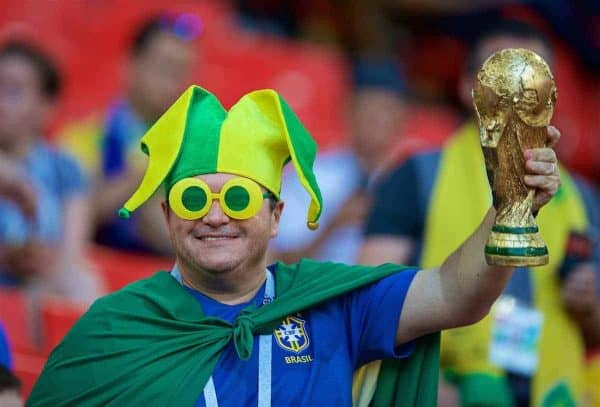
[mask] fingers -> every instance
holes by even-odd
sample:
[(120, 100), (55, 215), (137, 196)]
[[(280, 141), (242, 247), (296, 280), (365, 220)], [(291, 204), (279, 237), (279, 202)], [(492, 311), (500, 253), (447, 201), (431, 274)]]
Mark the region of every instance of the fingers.
[(555, 127), (551, 125), (547, 126), (547, 132), (548, 136), (546, 145), (551, 148), (555, 146), (561, 138), (561, 134), (559, 130)]
[(529, 174), (534, 175), (552, 175), (557, 173), (557, 167), (556, 163), (545, 162), (541, 161), (534, 161), (530, 160), (526, 162), (526, 168)]
[(553, 149), (549, 148), (539, 148), (535, 149), (531, 149), (525, 150), (524, 155), (526, 161), (537, 161), (553, 163), (557, 163), (557, 158), (556, 154)]
[(526, 174), (524, 178), (524, 182), (528, 187), (536, 189), (533, 205), (533, 210), (536, 211), (548, 202), (557, 192), (561, 184), (557, 159), (556, 154), (552, 148), (557, 143), (560, 138), (560, 132), (554, 126), (547, 126), (548, 138), (547, 147), (541, 148), (529, 149), (524, 152)]
[(529, 187), (534, 188), (541, 190), (540, 192), (545, 192), (549, 193), (553, 196), (557, 191), (561, 184), (561, 181), (559, 176), (555, 174), (551, 175), (525, 175), (524, 180), (525, 184)]

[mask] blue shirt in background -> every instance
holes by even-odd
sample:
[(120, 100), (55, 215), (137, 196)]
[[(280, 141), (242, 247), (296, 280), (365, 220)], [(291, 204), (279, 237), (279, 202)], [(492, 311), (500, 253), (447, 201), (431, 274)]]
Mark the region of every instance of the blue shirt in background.
[[(36, 213), (33, 219), (27, 218), (18, 206), (12, 202), (0, 199), (0, 244), (11, 246), (19, 246), (32, 239), (51, 244), (59, 242), (63, 236), (63, 227), (66, 205), (70, 199), (87, 193), (88, 183), (82, 171), (74, 159), (65, 153), (55, 149), (40, 140), (31, 150), (22, 162), (23, 172), (23, 181), (32, 185), (36, 194)], [(0, 271), (0, 285), (5, 284), (12, 285), (11, 281)]]
[[(141, 155), (140, 140), (150, 126), (137, 116), (126, 101), (119, 101), (110, 108), (101, 140), (101, 152), (102, 176), (108, 180), (124, 176), (129, 168), (128, 158), (133, 150), (138, 151)], [(96, 238), (99, 243), (121, 249), (137, 251), (151, 251), (137, 235), (136, 217), (128, 220), (119, 218), (115, 211), (115, 216), (109, 221), (100, 227)]]
[[(272, 405), (323, 405), (350, 406), (352, 402), (351, 388), (354, 371), (362, 365), (374, 360), (389, 358), (404, 358), (410, 355), (414, 347), (412, 342), (395, 349), (394, 345), (399, 318), (405, 297), (416, 270), (406, 270), (301, 313), (287, 317), (272, 335)], [(253, 352), (249, 361), (240, 361), (232, 342), (225, 348), (215, 368), (213, 376), (219, 406), (256, 405), (258, 384), (258, 337), (255, 337)], [(205, 314), (232, 322), (242, 310), (250, 305), (260, 306), (264, 300), (264, 285), (250, 302), (233, 306), (220, 303), (190, 288), (185, 287), (201, 304)], [(198, 393), (197, 407), (205, 405), (203, 389), (189, 389)]]

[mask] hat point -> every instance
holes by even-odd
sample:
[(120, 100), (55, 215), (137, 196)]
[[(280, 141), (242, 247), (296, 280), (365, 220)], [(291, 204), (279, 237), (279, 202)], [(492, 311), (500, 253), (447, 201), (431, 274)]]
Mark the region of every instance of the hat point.
[(119, 217), (125, 219), (129, 219), (131, 216), (131, 212), (128, 210), (124, 208), (120, 208), (122, 209), (119, 209), (118, 214)]

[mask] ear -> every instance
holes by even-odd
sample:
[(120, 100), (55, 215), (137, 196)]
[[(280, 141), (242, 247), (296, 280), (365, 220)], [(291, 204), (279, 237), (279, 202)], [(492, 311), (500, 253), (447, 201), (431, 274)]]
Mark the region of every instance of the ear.
[(271, 214), (271, 231), (270, 236), (271, 238), (275, 238), (278, 234), (279, 226), (280, 219), (283, 211), (284, 206), (284, 202), (280, 200), (276, 204), (276, 205)]

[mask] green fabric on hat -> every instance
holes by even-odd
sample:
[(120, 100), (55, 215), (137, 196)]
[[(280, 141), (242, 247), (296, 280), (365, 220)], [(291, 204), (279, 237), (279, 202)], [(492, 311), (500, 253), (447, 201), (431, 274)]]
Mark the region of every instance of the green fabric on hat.
[(227, 113), (217, 98), (212, 94), (199, 87), (194, 87), (190, 104), (188, 109), (186, 125), (179, 157), (166, 177), (164, 182), (167, 193), (176, 182), (186, 177), (216, 172), (221, 127)]
[(310, 219), (314, 217), (313, 213), (320, 213), (322, 209), (315, 206), (322, 203), (322, 196), (312, 169), (316, 158), (317, 148), (317, 144), (310, 136), (304, 127), (299, 121), (297, 117), (287, 103), (279, 95), (279, 99), (284, 119), (288, 129), (289, 141), (292, 145), (290, 151), (294, 159), (292, 160), (299, 176), (300, 181), (312, 196), (314, 193), (314, 198), (311, 202), (308, 218)]
[[(80, 405), (92, 406), (193, 406), (214, 368), (223, 349), (232, 341), (241, 359), (247, 359), (250, 355), (255, 335), (271, 333), (281, 322), (283, 318), (402, 270), (400, 266), (388, 264), (377, 267), (349, 266), (338, 264), (303, 261), (293, 265), (278, 264), (275, 274), (277, 298), (271, 303), (258, 308), (250, 307), (243, 311), (233, 325), (218, 318), (204, 316), (200, 304), (168, 272), (159, 272), (152, 277), (134, 283), (115, 293), (96, 301), (87, 313), (79, 320), (57, 348), (52, 353), (28, 401), (28, 406), (50, 406), (54, 407)], [(439, 363), (439, 345), (426, 342), (418, 344), (416, 353), (423, 356), (395, 361), (397, 369), (385, 370), (385, 375), (399, 374), (396, 387), (377, 390), (395, 392), (397, 397), (406, 396), (408, 400), (423, 400), (427, 392), (437, 392), (437, 378), (422, 372)], [(376, 406), (387, 405), (375, 401)]]
[(317, 149), (316, 143), (290, 108), (274, 90), (266, 89), (251, 92), (245, 95), (227, 112), (213, 94), (197, 86), (190, 86), (157, 121), (142, 138), (141, 145), (149, 157), (147, 169), (140, 185), (119, 211), (119, 216), (127, 218), (150, 198), (162, 183), (168, 198), (171, 189), (179, 180), (206, 174), (225, 173), (249, 178), (279, 197), (283, 167), (291, 158), (301, 181), (311, 198), (307, 219), (308, 228), (316, 229), (322, 209), (322, 197), (312, 169)]

